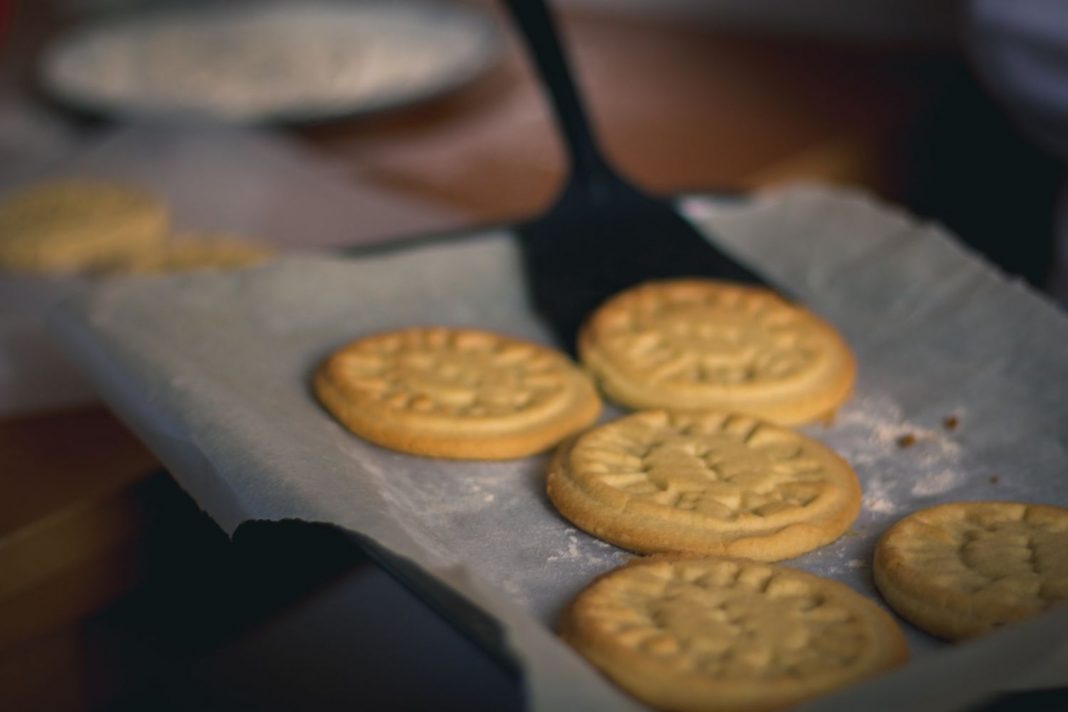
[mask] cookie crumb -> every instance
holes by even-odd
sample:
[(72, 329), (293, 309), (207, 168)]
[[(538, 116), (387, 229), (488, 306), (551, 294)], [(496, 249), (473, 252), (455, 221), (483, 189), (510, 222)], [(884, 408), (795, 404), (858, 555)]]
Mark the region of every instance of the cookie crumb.
[(943, 419), (943, 425), (946, 430), (954, 431), (959, 425), (959, 421), (958, 417), (954, 415), (950, 415)]
[(916, 437), (911, 434), (906, 434), (897, 438), (897, 445), (901, 448), (907, 448), (913, 446), (917, 441)]
[(990, 484), (998, 484), (1001, 478), (997, 475), (993, 475), (988, 478), (990, 479), (989, 480)]

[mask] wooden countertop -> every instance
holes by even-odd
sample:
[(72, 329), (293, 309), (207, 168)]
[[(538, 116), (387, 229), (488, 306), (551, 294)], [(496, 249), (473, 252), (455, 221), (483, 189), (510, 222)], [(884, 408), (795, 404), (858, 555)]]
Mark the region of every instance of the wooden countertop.
[[(707, 28), (584, 12), (566, 13), (564, 27), (592, 114), (608, 154), (638, 183), (659, 192), (706, 188), (757, 188), (800, 178), (857, 184), (893, 198), (900, 182), (899, 141), (936, 87), (925, 69), (944, 60), (910, 52), (822, 46), (802, 42), (727, 35)], [(153, 456), (102, 406), (0, 421), (0, 675), (0, 685), (18, 678), (11, 666), (17, 652), (42, 635), (68, 627), (133, 586), (138, 578), (129, 543), (137, 540), (144, 526), (134, 487), (158, 467)], [(299, 130), (296, 134), (316, 148), (349, 162), (364, 180), (451, 207), (475, 223), (514, 219), (536, 212), (548, 203), (563, 172), (562, 155), (538, 89), (513, 39), (500, 66), (464, 90), (428, 104), (375, 117)]]

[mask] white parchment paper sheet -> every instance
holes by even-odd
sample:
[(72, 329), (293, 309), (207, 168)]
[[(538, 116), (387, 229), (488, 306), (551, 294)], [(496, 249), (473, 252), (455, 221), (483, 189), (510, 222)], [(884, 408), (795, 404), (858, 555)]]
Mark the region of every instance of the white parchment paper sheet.
[[(297, 518), (329, 522), (366, 534), (455, 588), (499, 619), (525, 674), (531, 709), (629, 709), (633, 706), (553, 637), (550, 630), (562, 606), (597, 574), (626, 560), (627, 555), (576, 530), (556, 515), (542, 491), (543, 456), (502, 463), (453, 462), (407, 456), (370, 446), (338, 426), (315, 402), (308, 385), (312, 368), (331, 349), (365, 332), (415, 324), (476, 325), (546, 342), (549, 337), (525, 304), (516, 248), (509, 234), (502, 232), (360, 259), (294, 258), (240, 273), (124, 281), (96, 288), (56, 316), (57, 331), (101, 391), (205, 509), (229, 532), (248, 519)], [(1068, 319), (1023, 287), (1006, 281), (940, 231), (856, 193), (802, 187), (737, 204), (690, 198), (683, 210), (722, 243), (839, 327), (855, 350), (861, 367), (856, 392), (832, 425), (806, 428), (853, 463), (865, 489), (863, 512), (848, 536), (791, 564), (834, 578), (874, 597), (869, 564), (875, 539), (892, 521), (921, 506), (958, 499), (1011, 499), (1068, 505)], [(989, 690), (1054, 681), (1068, 685), (1068, 615), (1052, 614), (973, 644), (949, 649), (908, 628), (914, 662), (898, 673), (846, 692), (846, 701), (819, 701), (814, 709), (896, 709), (884, 703), (916, 680), (934, 679), (930, 694), (914, 691), (908, 702), (913, 710), (955, 709)], [(916, 439), (910, 448), (897, 444), (904, 434)]]

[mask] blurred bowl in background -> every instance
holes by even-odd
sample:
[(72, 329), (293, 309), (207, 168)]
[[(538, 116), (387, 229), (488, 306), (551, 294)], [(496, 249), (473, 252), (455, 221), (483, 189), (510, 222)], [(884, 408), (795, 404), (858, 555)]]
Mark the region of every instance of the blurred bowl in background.
[(499, 59), (503, 44), (494, 20), (469, 6), (433, 0), (375, 0), (368, 2), (277, 0), (265, 3), (225, 4), (122, 14), (68, 31), (49, 44), (39, 57), (39, 80), (44, 91), (61, 103), (83, 112), (114, 117), (179, 116), (239, 123), (307, 123), (366, 114), (413, 104), (457, 89), (481, 75)]

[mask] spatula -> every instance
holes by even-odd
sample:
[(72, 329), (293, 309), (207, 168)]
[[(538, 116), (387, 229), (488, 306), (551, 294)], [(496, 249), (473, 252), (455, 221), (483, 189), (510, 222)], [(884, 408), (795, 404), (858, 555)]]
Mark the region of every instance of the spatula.
[(753, 272), (715, 247), (666, 202), (646, 194), (622, 178), (604, 158), (595, 141), (545, 0), (504, 0), (524, 40), (552, 104), (570, 161), (570, 173), (561, 192), (547, 213), (518, 227), (527, 288), (536, 311), (545, 319), (562, 346), (574, 354), (576, 334), (585, 317), (606, 298), (630, 286), (650, 279), (687, 276), (702, 276), (754, 283), (763, 282)]

